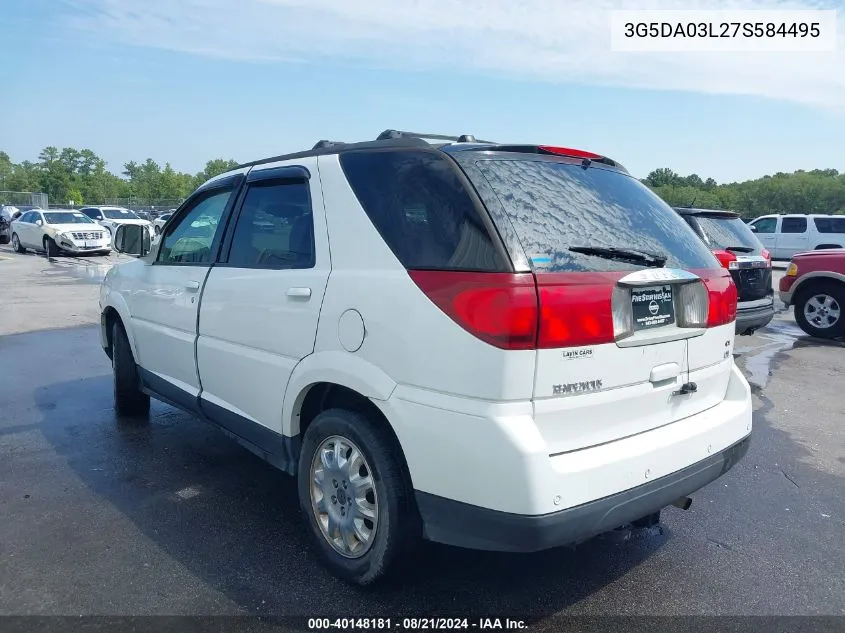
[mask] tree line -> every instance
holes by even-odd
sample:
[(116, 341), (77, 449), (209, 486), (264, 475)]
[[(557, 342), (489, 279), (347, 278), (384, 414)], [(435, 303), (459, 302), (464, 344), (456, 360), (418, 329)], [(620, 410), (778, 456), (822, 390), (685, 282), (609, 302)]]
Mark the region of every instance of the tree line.
[[(118, 199), (133, 199), (143, 201), (183, 199), (206, 180), (236, 166), (238, 161), (227, 159), (209, 160), (201, 172), (191, 174), (177, 171), (168, 163), (161, 165), (149, 157), (141, 163), (132, 161), (125, 164), (119, 176), (106, 169), (106, 162), (89, 149), (59, 148), (50, 146), (43, 149), (35, 162), (25, 161), (14, 163), (6, 152), (0, 151), (0, 191), (46, 192), (51, 203), (95, 204)], [(845, 213), (845, 174), (831, 169), (778, 173), (747, 181), (720, 184), (711, 178), (703, 179), (697, 175), (682, 176), (667, 167), (651, 171), (642, 181), (672, 206), (690, 206), (699, 208), (733, 210), (748, 218), (770, 213)]]
[(12, 191), (46, 193), (51, 204), (87, 204), (104, 203), (110, 200), (137, 199), (142, 205), (157, 200), (170, 200), (177, 201), (185, 198), (201, 184), (210, 178), (237, 166), (238, 162), (230, 159), (216, 159), (208, 161), (201, 172), (193, 174), (176, 171), (168, 162), (162, 166), (150, 157), (141, 163), (134, 161), (124, 164), (120, 176), (106, 169), (106, 161), (89, 149), (59, 148), (50, 146), (43, 149), (35, 162), (25, 160), (19, 163), (14, 163), (6, 152), (0, 151), (0, 191)]
[(773, 213), (800, 213), (845, 214), (845, 174), (833, 169), (813, 170), (809, 171), (799, 170), (792, 173), (780, 173), (742, 182), (719, 184), (711, 178), (704, 180), (697, 175), (682, 176), (667, 168), (661, 168), (652, 172), (642, 181), (672, 206), (684, 206), (708, 209), (719, 209), (735, 211), (747, 218)]

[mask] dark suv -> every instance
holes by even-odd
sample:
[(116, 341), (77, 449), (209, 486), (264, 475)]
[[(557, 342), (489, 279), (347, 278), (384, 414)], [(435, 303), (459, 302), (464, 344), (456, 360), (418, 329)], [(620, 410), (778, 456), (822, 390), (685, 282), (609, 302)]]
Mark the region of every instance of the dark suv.
[(676, 208), (677, 212), (684, 218), (732, 275), (738, 290), (736, 329), (737, 334), (748, 335), (769, 323), (774, 315), (774, 290), (772, 284), (772, 269), (771, 256), (738, 214), (726, 211), (685, 208)]

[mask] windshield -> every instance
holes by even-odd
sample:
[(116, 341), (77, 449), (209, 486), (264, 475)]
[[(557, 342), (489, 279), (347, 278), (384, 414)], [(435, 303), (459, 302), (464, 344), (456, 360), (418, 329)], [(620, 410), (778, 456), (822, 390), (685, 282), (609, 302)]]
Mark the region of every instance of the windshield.
[(645, 260), (638, 262), (629, 255), (615, 256), (603, 249), (619, 249), (666, 257), (665, 265), (672, 268), (693, 269), (712, 268), (718, 263), (695, 233), (672, 208), (636, 179), (615, 170), (594, 166), (585, 169), (579, 164), (507, 154), (492, 159), (488, 153), (483, 160), (462, 155), (459, 160), (464, 163), (488, 207), (501, 203), (525, 252), (538, 272), (615, 271), (636, 269), (649, 264)]
[(721, 217), (702, 215), (695, 215), (694, 219), (697, 223), (710, 249), (726, 249), (732, 247), (743, 247), (753, 249), (747, 254), (761, 254), (762, 245), (749, 228), (740, 218)]
[(133, 212), (129, 210), (117, 209), (103, 209), (102, 212), (105, 218), (110, 219), (122, 219), (126, 220), (131, 219), (142, 219)]
[(95, 224), (92, 220), (83, 214), (78, 212), (46, 212), (43, 214), (47, 224)]

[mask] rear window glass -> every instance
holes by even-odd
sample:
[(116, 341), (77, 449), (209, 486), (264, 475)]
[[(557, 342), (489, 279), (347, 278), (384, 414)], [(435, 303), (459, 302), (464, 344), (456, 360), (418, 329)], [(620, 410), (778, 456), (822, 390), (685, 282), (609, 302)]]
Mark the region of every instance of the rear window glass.
[(666, 256), (665, 266), (689, 269), (714, 267), (715, 259), (701, 240), (678, 214), (644, 185), (632, 177), (596, 166), (585, 169), (579, 165), (545, 160), (517, 159), (486, 159), (476, 161), (475, 165), (489, 184), (511, 221), (523, 248), (536, 269), (551, 272), (582, 271), (614, 271), (641, 268), (636, 264), (572, 252), (569, 248), (580, 246), (629, 249)]
[(706, 242), (712, 249), (725, 249), (731, 247), (744, 247), (753, 249), (753, 253), (760, 254), (762, 250), (762, 246), (747, 225), (740, 218), (725, 218), (702, 216), (693, 216), (693, 220), (697, 223), (703, 234)]
[(360, 151), (341, 154), (340, 161), (350, 185), (365, 211), (387, 244), (406, 268), (418, 269), (505, 271), (508, 265), (494, 244), (469, 193), (459, 177), (456, 166), (445, 157), (429, 151)]
[(824, 233), (828, 234), (833, 233), (845, 233), (845, 217), (840, 218), (814, 218), (815, 225), (819, 233)]

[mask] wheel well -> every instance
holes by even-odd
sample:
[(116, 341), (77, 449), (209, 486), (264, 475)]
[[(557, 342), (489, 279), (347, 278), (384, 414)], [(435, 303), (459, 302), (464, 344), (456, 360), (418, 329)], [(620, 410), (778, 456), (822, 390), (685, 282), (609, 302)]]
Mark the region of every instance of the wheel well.
[(826, 249), (837, 249), (842, 248), (842, 246), (837, 244), (820, 244), (815, 247), (815, 250)]
[(122, 324), (122, 321), (117, 310), (109, 306), (104, 311), (102, 317), (104, 323), (107, 345), (106, 353), (111, 359), (113, 344), (112, 338), (113, 334), (113, 325), (117, 322)]
[(300, 424), (299, 437), (303, 436), (311, 422), (323, 411), (334, 408), (346, 409), (364, 415), (377, 426), (384, 431), (391, 443), (401, 465), (407, 487), (412, 496), (413, 486), (405, 455), (400, 443), (390, 423), (383, 413), (370, 399), (354, 390), (334, 383), (318, 383), (311, 386), (302, 403), (299, 414), (299, 420)]
[(817, 276), (809, 279), (801, 284), (795, 293), (796, 299), (799, 299), (806, 295), (815, 291), (821, 286), (832, 286), (845, 289), (845, 282), (839, 279), (833, 277)]

